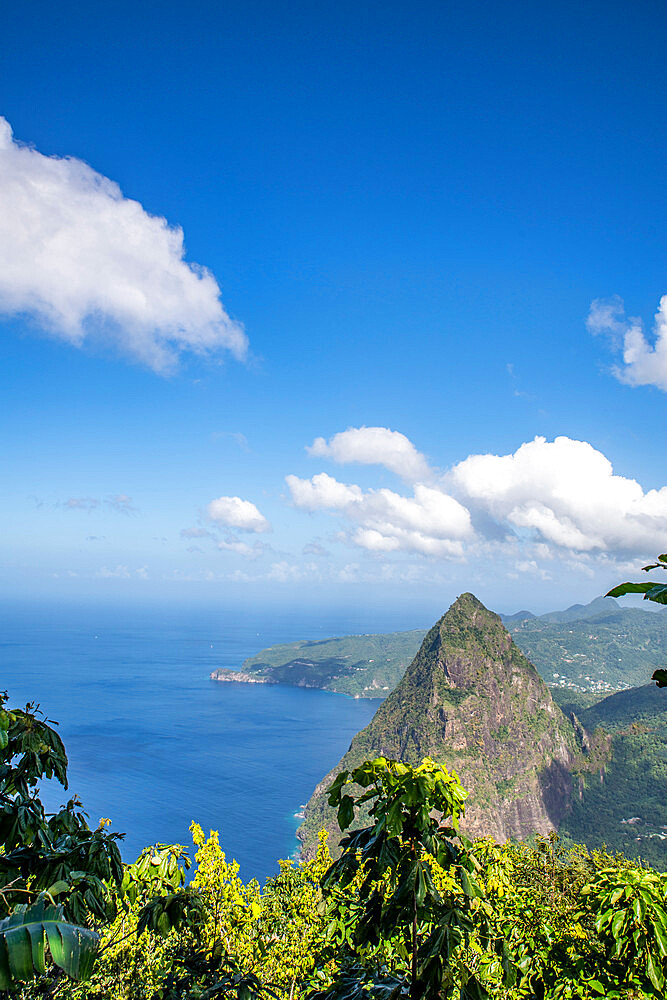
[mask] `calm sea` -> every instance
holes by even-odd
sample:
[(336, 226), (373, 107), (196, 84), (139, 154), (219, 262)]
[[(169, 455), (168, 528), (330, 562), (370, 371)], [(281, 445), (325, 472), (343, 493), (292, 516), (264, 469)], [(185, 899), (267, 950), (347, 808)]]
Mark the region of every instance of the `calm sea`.
[[(243, 877), (265, 878), (276, 870), (276, 859), (295, 853), (297, 814), (317, 783), (346, 750), (353, 735), (369, 722), (379, 703), (311, 690), (269, 685), (220, 684), (208, 679), (214, 667), (239, 667), (245, 658), (276, 642), (415, 627), (415, 623), (393, 617), (280, 613), (249, 611), (100, 608), (17, 604), (0, 612), (0, 688), (7, 688), (11, 706), (37, 700), (49, 718), (57, 721), (70, 758), (70, 793), (78, 793), (94, 826), (102, 816), (112, 818), (112, 830), (126, 832), (121, 852), (131, 861), (145, 845), (159, 841), (191, 844), (188, 828), (193, 818), (206, 829), (217, 829), (228, 856), (238, 859)], [(50, 808), (58, 805), (68, 796), (59, 787), (43, 791)]]

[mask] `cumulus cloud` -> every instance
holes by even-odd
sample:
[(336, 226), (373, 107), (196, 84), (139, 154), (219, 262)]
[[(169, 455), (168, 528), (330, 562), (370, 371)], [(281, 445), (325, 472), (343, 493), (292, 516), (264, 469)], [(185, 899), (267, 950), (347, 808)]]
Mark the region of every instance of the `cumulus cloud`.
[(614, 474), (611, 462), (588, 442), (574, 440), (563, 436), (549, 442), (542, 436), (520, 446), (512, 455), (471, 455), (452, 469), (449, 479), (457, 493), (469, 505), (478, 505), (500, 523), (535, 536), (540, 540), (570, 551), (622, 551), (651, 552), (662, 543), (667, 532), (667, 487), (646, 491), (634, 480)]
[(594, 334), (604, 334), (610, 337), (613, 347), (622, 351), (623, 365), (614, 366), (613, 372), (619, 380), (634, 386), (652, 385), (667, 392), (667, 296), (662, 296), (655, 318), (652, 340), (645, 335), (641, 319), (634, 317), (626, 317), (623, 300), (617, 295), (609, 299), (597, 299), (593, 301), (587, 320), (587, 329)]
[(0, 312), (30, 315), (56, 336), (78, 347), (90, 339), (102, 337), (124, 352), (160, 373), (171, 370), (184, 350), (201, 355), (217, 355), (224, 349), (241, 359), (247, 351), (247, 339), (241, 326), (229, 318), (221, 302), (219, 286), (209, 270), (185, 261), (183, 230), (147, 213), (139, 202), (124, 197), (118, 185), (76, 158), (47, 156), (14, 140), (9, 122), (0, 117)]
[(270, 523), (260, 512), (254, 503), (236, 496), (223, 496), (212, 501), (208, 504), (207, 511), (209, 517), (214, 521), (235, 529), (255, 533), (264, 533), (271, 530)]
[(350, 428), (331, 437), (328, 441), (321, 437), (316, 438), (312, 445), (306, 449), (311, 456), (330, 458), (340, 464), (354, 463), (382, 465), (408, 482), (417, 482), (427, 480), (433, 475), (425, 458), (404, 434), (384, 427), (369, 427), (363, 426), (359, 428)]
[(302, 479), (294, 475), (287, 475), (286, 480), (294, 505), (303, 509), (312, 511), (325, 509), (336, 510), (344, 510), (363, 500), (363, 492), (359, 486), (343, 484), (326, 473), (320, 473), (309, 479)]
[(469, 512), (456, 499), (437, 488), (417, 483), (412, 497), (406, 497), (387, 489), (363, 491), (359, 486), (341, 483), (323, 472), (307, 480), (293, 475), (286, 476), (286, 482), (294, 505), (310, 511), (325, 510), (344, 514), (355, 526), (350, 539), (359, 547), (375, 552), (410, 551), (428, 555), (457, 557), (463, 554), (463, 541), (473, 535)]
[(661, 547), (667, 534), (667, 487), (645, 490), (636, 480), (615, 474), (610, 460), (589, 443), (562, 436), (550, 442), (539, 436), (507, 455), (486, 454), (470, 455), (432, 483), (415, 483), (410, 496), (387, 489), (363, 489), (358, 485), (341, 482), (323, 472), (306, 479), (288, 474), (286, 481), (293, 506), (310, 512), (325, 511), (344, 520), (339, 539), (379, 555), (406, 552), (441, 558), (501, 558), (512, 561), (518, 573), (537, 573), (542, 563), (558, 558), (574, 560), (580, 568), (590, 559), (625, 559), (631, 554), (649, 555)]

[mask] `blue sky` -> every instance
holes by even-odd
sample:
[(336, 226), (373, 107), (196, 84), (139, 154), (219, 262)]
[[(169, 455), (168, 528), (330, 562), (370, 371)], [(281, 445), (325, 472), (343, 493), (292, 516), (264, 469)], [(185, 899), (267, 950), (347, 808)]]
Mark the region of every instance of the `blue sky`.
[(120, 3), (111, 8), (27, 2), (14, 12), (0, 40), (0, 287), (3, 550), (0, 589), (6, 595), (98, 599), (442, 606), (468, 588), (498, 610), (551, 608), (590, 599), (664, 547), (667, 531), (664, 424), (667, 383), (667, 282), (664, 266), (665, 67), (661, 43), (666, 17), (660, 4), (432, 4)]

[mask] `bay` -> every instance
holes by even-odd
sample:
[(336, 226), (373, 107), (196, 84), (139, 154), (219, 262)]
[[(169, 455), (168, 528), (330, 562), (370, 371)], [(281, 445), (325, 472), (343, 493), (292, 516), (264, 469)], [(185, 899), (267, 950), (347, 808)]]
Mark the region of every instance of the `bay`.
[(125, 860), (133, 860), (145, 845), (156, 842), (191, 844), (189, 825), (195, 819), (205, 830), (218, 829), (223, 849), (240, 863), (242, 877), (263, 880), (277, 869), (277, 859), (295, 854), (297, 814), (321, 778), (345, 752), (354, 734), (368, 723), (380, 702), (285, 686), (222, 684), (208, 678), (214, 667), (239, 667), (246, 657), (273, 643), (414, 627), (414, 623), (391, 614), (366, 616), (356, 612), (298, 612), (229, 608), (59, 606), (16, 602), (0, 611), (0, 688), (7, 689), (11, 706), (36, 700), (48, 717), (57, 721), (70, 758), (70, 791), (66, 793), (52, 781), (44, 786), (43, 799), (52, 810), (74, 793), (80, 797), (94, 827), (102, 816), (112, 818), (112, 830), (126, 833), (121, 849)]

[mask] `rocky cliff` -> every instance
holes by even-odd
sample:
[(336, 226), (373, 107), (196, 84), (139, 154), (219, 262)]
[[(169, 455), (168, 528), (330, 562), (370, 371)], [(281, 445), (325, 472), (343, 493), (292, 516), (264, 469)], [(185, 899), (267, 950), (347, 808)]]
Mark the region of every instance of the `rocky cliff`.
[(380, 707), (369, 725), (354, 738), (346, 755), (319, 784), (307, 806), (300, 834), (305, 855), (311, 853), (317, 831), (324, 826), (331, 831), (333, 843), (339, 838), (335, 815), (326, 802), (326, 789), (340, 769), (352, 769), (366, 759), (381, 755), (415, 764), (428, 755), (456, 770), (469, 795), (463, 828), (471, 836), (490, 835), (500, 841), (548, 832), (557, 827), (569, 805), (571, 790), (571, 770), (581, 749), (575, 729), (554, 703), (544, 682), (514, 642), (500, 619), (471, 594), (463, 594), (428, 633), (402, 680)]

